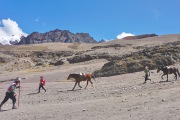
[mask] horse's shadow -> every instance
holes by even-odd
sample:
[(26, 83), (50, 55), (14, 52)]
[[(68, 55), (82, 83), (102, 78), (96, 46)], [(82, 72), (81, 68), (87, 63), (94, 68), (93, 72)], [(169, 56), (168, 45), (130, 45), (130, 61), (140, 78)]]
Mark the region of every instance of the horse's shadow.
[(173, 84), (173, 81), (160, 81), (157, 83), (167, 83), (172, 82)]
[(69, 91), (81, 91), (83, 89), (77, 89), (73, 90), (66, 90), (56, 91), (58, 92), (67, 93)]
[(174, 81), (160, 81), (158, 82), (153, 82), (150, 84), (156, 84), (159, 83), (157, 84), (162, 83), (174, 83)]
[(27, 94), (27, 95), (31, 95), (40, 94), (38, 92), (36, 92)]
[[(171, 81), (164, 81), (152, 82), (149, 84), (156, 84), (159, 83), (157, 84), (162, 83), (174, 83), (175, 80)], [(137, 85), (143, 85), (148, 84), (144, 82), (139, 84)]]

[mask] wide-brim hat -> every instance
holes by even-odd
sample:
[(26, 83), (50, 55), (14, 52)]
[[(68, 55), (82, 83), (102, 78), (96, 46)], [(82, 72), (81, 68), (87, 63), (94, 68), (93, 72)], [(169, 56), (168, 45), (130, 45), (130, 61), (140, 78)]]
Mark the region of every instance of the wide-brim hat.
[(15, 78), (14, 82), (15, 81), (16, 82), (20, 82), (22, 80), (20, 79), (22, 78), (19, 77)]

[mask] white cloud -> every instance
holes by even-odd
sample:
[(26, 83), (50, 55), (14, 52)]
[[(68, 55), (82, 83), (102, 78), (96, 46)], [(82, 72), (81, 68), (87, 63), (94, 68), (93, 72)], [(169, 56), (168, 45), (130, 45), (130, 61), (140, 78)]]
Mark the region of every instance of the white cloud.
[(161, 13), (158, 9), (154, 8), (152, 11), (153, 14), (156, 21), (158, 21), (158, 20), (161, 15)]
[(128, 36), (133, 36), (135, 35), (131, 33), (127, 33), (123, 32), (117, 36), (117, 39), (121, 39)]
[(3, 44), (9, 44), (10, 41), (16, 41), (14, 40), (20, 41), (21, 36), (24, 35), (22, 36), (27, 36), (27, 34), (23, 32), (21, 28), (19, 28), (18, 24), (14, 21), (9, 18), (8, 19), (4, 19), (1, 21), (0, 22), (2, 27), (0, 27), (0, 43)]
[(39, 22), (39, 18), (35, 18), (37, 19), (34, 21)]

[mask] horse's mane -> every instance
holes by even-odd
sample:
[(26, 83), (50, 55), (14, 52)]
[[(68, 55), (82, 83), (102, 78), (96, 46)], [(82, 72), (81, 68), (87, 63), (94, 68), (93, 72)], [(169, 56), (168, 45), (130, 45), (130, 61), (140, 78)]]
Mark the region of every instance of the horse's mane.
[(78, 75), (80, 74), (74, 73), (70, 73), (70, 75)]

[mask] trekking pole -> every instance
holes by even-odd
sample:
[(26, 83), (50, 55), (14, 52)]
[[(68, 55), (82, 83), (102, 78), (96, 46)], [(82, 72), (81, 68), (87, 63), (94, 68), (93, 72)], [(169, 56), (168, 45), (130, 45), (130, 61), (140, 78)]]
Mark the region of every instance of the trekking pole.
[[(18, 101), (18, 107), (19, 107), (20, 95), (20, 88), (19, 86), (19, 90)], [(20, 82), (19, 85), (20, 87)]]

